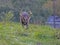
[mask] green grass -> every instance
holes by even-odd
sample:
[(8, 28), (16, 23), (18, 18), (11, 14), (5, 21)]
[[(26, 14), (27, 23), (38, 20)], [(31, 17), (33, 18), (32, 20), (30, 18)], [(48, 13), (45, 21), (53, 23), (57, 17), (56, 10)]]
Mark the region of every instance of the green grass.
[(41, 26), (37, 25), (30, 24), (29, 29), (26, 30), (23, 28), (22, 27), (19, 23), (12, 23), (14, 22), (10, 23), (4, 23), (0, 22), (0, 45), (39, 45), (37, 44), (46, 45), (60, 45), (60, 40), (56, 38), (58, 37), (54, 36), (57, 34), (58, 31), (60, 34), (60, 30), (55, 29), (50, 27), (51, 26), (47, 26), (41, 25), (43, 26), (39, 25)]

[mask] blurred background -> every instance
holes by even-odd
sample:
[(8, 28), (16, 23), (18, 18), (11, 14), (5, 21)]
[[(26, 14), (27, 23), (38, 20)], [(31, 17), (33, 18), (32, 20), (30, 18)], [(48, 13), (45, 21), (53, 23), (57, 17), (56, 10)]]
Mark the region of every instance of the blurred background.
[[(54, 27), (58, 27), (57, 26), (58, 24), (59, 26), (58, 26), (59, 28), (60, 27), (60, 25), (59, 22), (60, 24), (60, 0), (0, 0), (0, 22), (4, 21), (8, 21), (19, 22), (20, 20), (19, 21), (20, 16), (19, 18), (20, 14), (19, 16), (21, 10), (26, 10), (27, 11), (31, 10), (33, 15), (32, 16), (30, 22), (30, 23), (37, 24), (44, 24), (42, 25), (48, 24)], [(6, 20), (6, 18), (7, 18), (7, 19)], [(11, 19), (8, 19), (9, 18)]]

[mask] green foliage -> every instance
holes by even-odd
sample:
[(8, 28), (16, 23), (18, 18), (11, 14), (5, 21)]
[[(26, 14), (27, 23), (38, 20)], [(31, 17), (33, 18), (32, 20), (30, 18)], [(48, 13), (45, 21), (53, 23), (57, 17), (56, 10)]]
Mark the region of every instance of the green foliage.
[(9, 11), (9, 12), (3, 14), (5, 15), (1, 17), (4, 22), (8, 22), (12, 19), (13, 15), (14, 17), (13, 12)]
[[(1, 1), (0, 2), (1, 2), (0, 7), (0, 16), (1, 18), (1, 12), (7, 12), (11, 10), (12, 10), (16, 13), (14, 13), (16, 18), (15, 21), (18, 20), (19, 20), (19, 12), (22, 10), (20, 9), (31, 10), (33, 14), (33, 16), (31, 20), (35, 19), (35, 20), (41, 21), (39, 22), (44, 22), (44, 24), (47, 19), (49, 15), (50, 17), (53, 13), (53, 3), (52, 5), (53, 1), (53, 0), (3, 0)], [(56, 0), (57, 5), (56, 6), (56, 12), (58, 16), (60, 14), (59, 11), (60, 13), (59, 9), (60, 5), (59, 4), (59, 0)], [(36, 16), (37, 18), (38, 19), (35, 18)], [(7, 3), (5, 2), (7, 1)], [(17, 14), (18, 12), (18, 16)], [(38, 21), (34, 21), (36, 22)], [(16, 17), (16, 15), (17, 15), (17, 16)], [(0, 19), (0, 20), (1, 20), (2, 19)], [(32, 22), (33, 24), (33, 21)]]
[(9, 12), (5, 14), (5, 19), (6, 21), (10, 21), (10, 19), (14, 16), (12, 12), (10, 10)]
[(13, 23), (15, 22), (7, 23), (4, 25), (1, 21), (0, 23), (0, 45), (35, 45), (39, 43), (39, 44), (46, 45), (56, 45), (56, 44), (60, 45), (60, 40), (58, 40), (58, 39), (54, 37), (57, 31), (58, 32), (60, 33), (60, 29), (59, 31), (48, 26), (41, 25), (43, 26), (35, 25), (31, 24), (28, 30), (26, 30), (23, 28), (22, 27), (19, 23)]
[[(45, 32), (47, 31), (43, 31), (39, 32), (35, 32), (34, 34), (34, 37), (37, 39), (52, 39), (55, 38), (53, 39), (57, 38), (55, 36), (55, 32), (53, 31), (47, 32), (49, 31)], [(48, 33), (48, 34), (47, 35), (47, 33)]]
[[(9, 12), (7, 11), (13, 10), (15, 13), (14, 14), (16, 18), (15, 21), (18, 20), (19, 20), (19, 12), (24, 9), (28, 11), (29, 10), (31, 10), (33, 15), (32, 19), (30, 20), (36, 19), (34, 20), (38, 20), (34, 22), (37, 22), (38, 21), (46, 23), (44, 22), (47, 20), (48, 16), (52, 15), (53, 11), (52, 12), (52, 8), (49, 7), (48, 9), (48, 5), (46, 9), (45, 6), (46, 8), (45, 4), (49, 4), (47, 3), (51, 0), (8, 0), (10, 1), (4, 0), (2, 2), (2, 3), (4, 4), (0, 5), (1, 7), (0, 8), (0, 12)], [(6, 4), (6, 1), (8, 2)], [(36, 16), (37, 18), (38, 19), (35, 18)], [(4, 2), (5, 1), (5, 3), (3, 3)], [(0, 14), (1, 14), (2, 13), (0, 13)], [(18, 14), (18, 15), (17, 16), (17, 14)], [(33, 21), (32, 22), (33, 24)]]

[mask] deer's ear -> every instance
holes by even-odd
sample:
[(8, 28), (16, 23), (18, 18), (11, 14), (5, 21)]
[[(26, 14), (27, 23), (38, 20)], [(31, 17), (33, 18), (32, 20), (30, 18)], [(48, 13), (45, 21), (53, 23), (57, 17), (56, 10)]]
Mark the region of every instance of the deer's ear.
[(29, 12), (30, 16), (32, 13), (30, 10)]
[(22, 12), (20, 12), (20, 17), (22, 14)]

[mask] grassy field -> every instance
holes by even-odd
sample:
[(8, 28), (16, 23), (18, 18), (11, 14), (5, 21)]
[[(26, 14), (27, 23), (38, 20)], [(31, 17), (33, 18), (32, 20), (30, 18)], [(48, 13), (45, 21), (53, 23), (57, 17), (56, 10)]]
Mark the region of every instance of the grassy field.
[[(56, 35), (59, 33), (60, 33), (60, 30), (55, 29), (48, 26), (45, 26), (41, 25), (43, 26), (39, 25), (41, 26), (37, 25), (30, 24), (29, 29), (26, 30), (23, 28), (22, 27), (19, 23), (0, 23), (0, 45), (60, 45), (60, 39), (57, 39)], [(58, 32), (58, 33), (57, 34), (57, 32)]]

